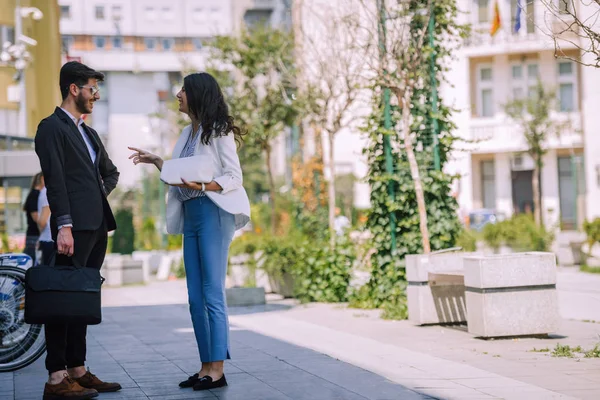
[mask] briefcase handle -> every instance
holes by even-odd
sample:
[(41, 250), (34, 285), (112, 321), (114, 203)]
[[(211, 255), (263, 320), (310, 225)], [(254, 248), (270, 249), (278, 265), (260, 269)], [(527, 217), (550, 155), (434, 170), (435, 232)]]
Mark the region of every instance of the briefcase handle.
[[(55, 250), (52, 254), (50, 261), (48, 265), (50, 267), (55, 267), (56, 265), (56, 257), (57, 251)], [(80, 265), (77, 259), (72, 256), (70, 257), (73, 263), (73, 266), (77, 268), (82, 268), (84, 267)], [(101, 280), (101, 286), (105, 281), (106, 280), (104, 277), (100, 276)]]

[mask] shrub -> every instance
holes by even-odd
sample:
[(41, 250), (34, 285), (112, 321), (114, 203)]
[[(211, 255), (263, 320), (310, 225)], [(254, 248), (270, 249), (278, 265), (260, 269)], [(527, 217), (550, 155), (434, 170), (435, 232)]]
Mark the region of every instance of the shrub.
[(554, 239), (553, 233), (548, 231), (543, 227), (537, 226), (531, 216), (524, 214), (518, 214), (510, 219), (493, 224), (486, 225), (483, 230), (483, 238), (486, 244), (497, 251), (501, 245), (505, 245), (518, 252), (531, 251), (548, 251)]
[(477, 238), (474, 232), (470, 230), (463, 228), (458, 237), (456, 242), (456, 246), (461, 247), (463, 251), (472, 252), (476, 251), (477, 247)]
[(305, 240), (299, 248), (297, 261), (292, 271), (294, 278), (294, 295), (302, 302), (345, 302), (348, 298), (348, 291), (352, 268), (356, 257), (354, 245), (348, 238), (339, 238), (334, 251), (326, 244), (313, 243)]
[(134, 251), (135, 235), (133, 223), (133, 214), (131, 209), (120, 209), (115, 214), (115, 218), (117, 226), (113, 236), (112, 253), (121, 254), (130, 254)]
[(586, 235), (586, 239), (588, 246), (588, 252), (590, 255), (593, 245), (600, 242), (600, 218), (596, 218), (591, 222), (586, 220), (583, 224), (583, 229)]
[(264, 236), (253, 234), (245, 234), (235, 239), (230, 249), (230, 255), (248, 254), (250, 258), (248, 265), (251, 275), (256, 266), (255, 255), (260, 254), (259, 260), (261, 267), (272, 279), (282, 280), (286, 274), (291, 274), (294, 282), (294, 296), (303, 302), (343, 302), (348, 300), (348, 290), (352, 269), (356, 256), (354, 245), (348, 238), (340, 238), (335, 250), (331, 250), (327, 240), (314, 240), (295, 231), (286, 235), (272, 236)]

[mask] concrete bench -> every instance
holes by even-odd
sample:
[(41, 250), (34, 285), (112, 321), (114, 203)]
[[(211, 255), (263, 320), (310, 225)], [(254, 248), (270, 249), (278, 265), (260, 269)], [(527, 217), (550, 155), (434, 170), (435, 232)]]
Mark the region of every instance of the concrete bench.
[(130, 284), (141, 284), (145, 282), (144, 277), (143, 261), (133, 259), (130, 255), (108, 254), (105, 259), (101, 272), (106, 279), (105, 285), (110, 286), (120, 286)]
[(439, 252), (426, 255), (410, 255), (406, 257), (406, 273), (408, 284), (407, 291), (409, 320), (417, 325), (440, 324), (461, 324), (466, 322), (466, 314), (463, 260), (466, 253), (460, 252)]
[(406, 262), (408, 286), (407, 292), (409, 315), (409, 320), (418, 325), (434, 324), (467, 323), (468, 332), (480, 337), (504, 337), (547, 334), (557, 331), (559, 320), (556, 287), (556, 256), (552, 253), (533, 252), (486, 256), (477, 254), (456, 252), (449, 253), (407, 256)]
[(483, 256), (466, 256), (464, 262), (468, 331), (476, 336), (487, 337), (538, 335), (556, 332), (559, 324), (558, 301), (556, 287), (556, 256), (552, 253), (534, 252), (503, 255)]

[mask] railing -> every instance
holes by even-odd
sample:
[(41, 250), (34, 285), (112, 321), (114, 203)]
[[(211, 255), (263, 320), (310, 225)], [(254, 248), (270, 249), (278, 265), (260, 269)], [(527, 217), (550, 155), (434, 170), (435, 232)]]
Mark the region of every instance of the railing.
[[(548, 40), (548, 37), (542, 34), (537, 30), (532, 33), (527, 33), (522, 31), (518, 33), (498, 32), (495, 36), (491, 36), (489, 27), (487, 28), (483, 28), (473, 29), (470, 36), (466, 40), (466, 46), (471, 47), (485, 46), (494, 45), (515, 44), (531, 42), (544, 42)], [(520, 29), (525, 30), (525, 26)]]
[(274, 9), (276, 5), (276, 1), (274, 0), (254, 0), (253, 3), (253, 7), (251, 8), (258, 9)]
[[(473, 151), (479, 152), (526, 151), (527, 145), (522, 130), (520, 126), (510, 121), (488, 120), (475, 120), (471, 122), (470, 138), (473, 142)], [(557, 114), (554, 118), (557, 128), (557, 132), (549, 134), (545, 145), (549, 148), (570, 148), (583, 146), (583, 133), (581, 129), (581, 121), (579, 113), (572, 113), (571, 115)]]

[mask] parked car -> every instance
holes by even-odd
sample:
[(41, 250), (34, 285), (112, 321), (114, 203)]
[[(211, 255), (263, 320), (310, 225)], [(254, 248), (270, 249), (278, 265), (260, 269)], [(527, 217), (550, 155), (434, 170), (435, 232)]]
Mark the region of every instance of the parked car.
[(484, 226), (488, 224), (493, 224), (497, 222), (503, 221), (506, 217), (503, 213), (500, 213), (495, 210), (491, 209), (478, 209), (470, 212), (468, 218), (467, 227), (473, 230), (478, 232), (482, 231)]

